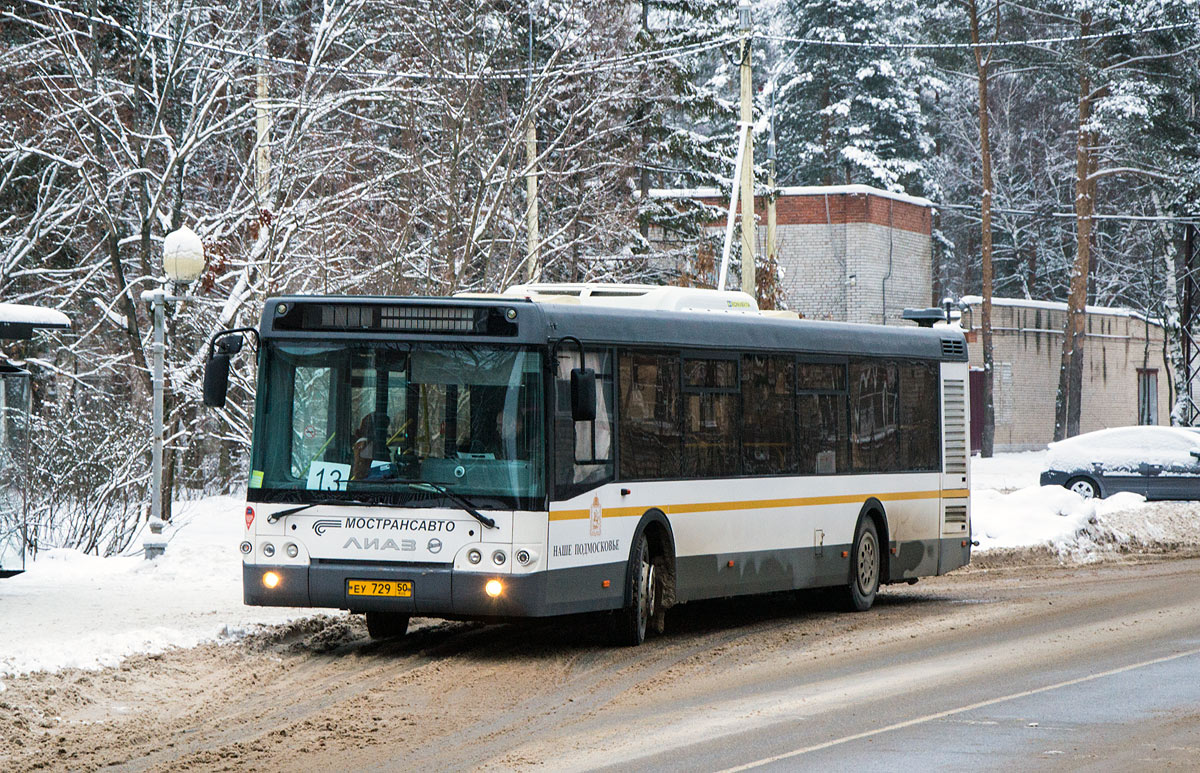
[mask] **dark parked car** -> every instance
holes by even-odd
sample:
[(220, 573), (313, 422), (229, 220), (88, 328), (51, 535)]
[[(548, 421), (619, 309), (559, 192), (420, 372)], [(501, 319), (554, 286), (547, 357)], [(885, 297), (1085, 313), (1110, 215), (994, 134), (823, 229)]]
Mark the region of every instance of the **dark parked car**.
[(1086, 498), (1107, 496), (1117, 492), (1128, 491), (1144, 495), (1148, 500), (1181, 499), (1200, 499), (1200, 434), (1190, 429), (1156, 426), (1132, 426), (1096, 431), (1051, 444), (1047, 457), (1047, 470), (1041, 474), (1041, 485), (1062, 485)]

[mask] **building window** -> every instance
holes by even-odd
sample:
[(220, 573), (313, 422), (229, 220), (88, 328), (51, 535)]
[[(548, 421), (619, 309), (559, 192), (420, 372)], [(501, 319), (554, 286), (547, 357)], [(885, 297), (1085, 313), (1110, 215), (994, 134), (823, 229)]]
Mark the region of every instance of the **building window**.
[(1157, 384), (1157, 369), (1137, 369), (1138, 385), (1138, 423), (1142, 425), (1158, 425)]

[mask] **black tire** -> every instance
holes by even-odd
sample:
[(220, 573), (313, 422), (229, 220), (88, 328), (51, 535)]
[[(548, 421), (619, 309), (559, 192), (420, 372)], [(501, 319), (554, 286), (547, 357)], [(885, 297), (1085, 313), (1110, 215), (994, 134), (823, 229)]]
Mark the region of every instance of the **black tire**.
[(664, 602), (665, 588), (668, 578), (669, 567), (666, 558), (657, 555), (653, 560), (656, 581), (655, 586), (654, 612), (650, 621), (650, 630), (656, 635), (661, 635), (665, 633), (665, 620), (666, 606)]
[(1085, 476), (1078, 476), (1067, 481), (1066, 488), (1078, 494), (1085, 499), (1101, 498), (1101, 493), (1099, 486), (1095, 480)]
[(630, 557), (630, 569), (627, 573), (630, 605), (615, 614), (614, 631), (617, 643), (626, 646), (638, 646), (644, 642), (648, 632), (658, 626), (657, 618), (661, 616), (661, 579), (658, 575), (659, 562), (651, 555), (649, 542), (643, 533), (635, 544), (635, 548)]
[(368, 612), (365, 614), (368, 633), (371, 639), (379, 640), (399, 638), (405, 635), (410, 619), (408, 615), (384, 612)]
[(844, 590), (845, 607), (850, 611), (867, 611), (873, 604), (879, 587), (882, 564), (882, 560), (877, 529), (873, 520), (869, 517), (864, 517), (859, 522), (851, 552), (848, 584)]

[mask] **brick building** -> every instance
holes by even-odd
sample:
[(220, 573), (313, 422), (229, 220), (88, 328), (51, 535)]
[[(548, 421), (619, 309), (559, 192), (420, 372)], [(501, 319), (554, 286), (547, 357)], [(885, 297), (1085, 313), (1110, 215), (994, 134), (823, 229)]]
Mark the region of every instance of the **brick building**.
[[(992, 317), (994, 366), (995, 451), (1030, 450), (1040, 448), (1053, 439), (1056, 396), (1067, 307), (1065, 303), (994, 297)], [(1159, 324), (1127, 309), (1088, 306), (1080, 432), (1087, 432), (1115, 426), (1170, 423), (1169, 370), (1165, 355), (1163, 327)], [(982, 340), (979, 331), (981, 297), (966, 296), (963, 323), (969, 330), (967, 336), (971, 373), (973, 449), (979, 446), (978, 428), (982, 427)]]
[[(928, 307), (932, 299), (932, 203), (925, 199), (898, 194), (863, 185), (782, 188), (776, 200), (777, 242), (781, 287), (787, 308), (812, 319), (874, 323), (898, 324), (904, 307)], [(728, 193), (713, 189), (670, 189), (650, 191), (654, 198), (692, 198), (720, 208), (728, 207)], [(755, 199), (757, 253), (766, 253), (766, 200)], [(671, 234), (656, 233), (653, 238), (663, 244), (671, 244)], [(724, 233), (724, 220), (711, 225), (713, 233)]]

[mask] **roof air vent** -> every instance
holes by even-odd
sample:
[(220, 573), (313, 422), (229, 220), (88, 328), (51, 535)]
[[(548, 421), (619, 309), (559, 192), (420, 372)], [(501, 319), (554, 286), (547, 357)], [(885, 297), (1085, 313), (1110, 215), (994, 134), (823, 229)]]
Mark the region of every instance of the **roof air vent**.
[(942, 353), (945, 358), (962, 358), (966, 356), (965, 342), (961, 339), (953, 339), (943, 338), (941, 341)]

